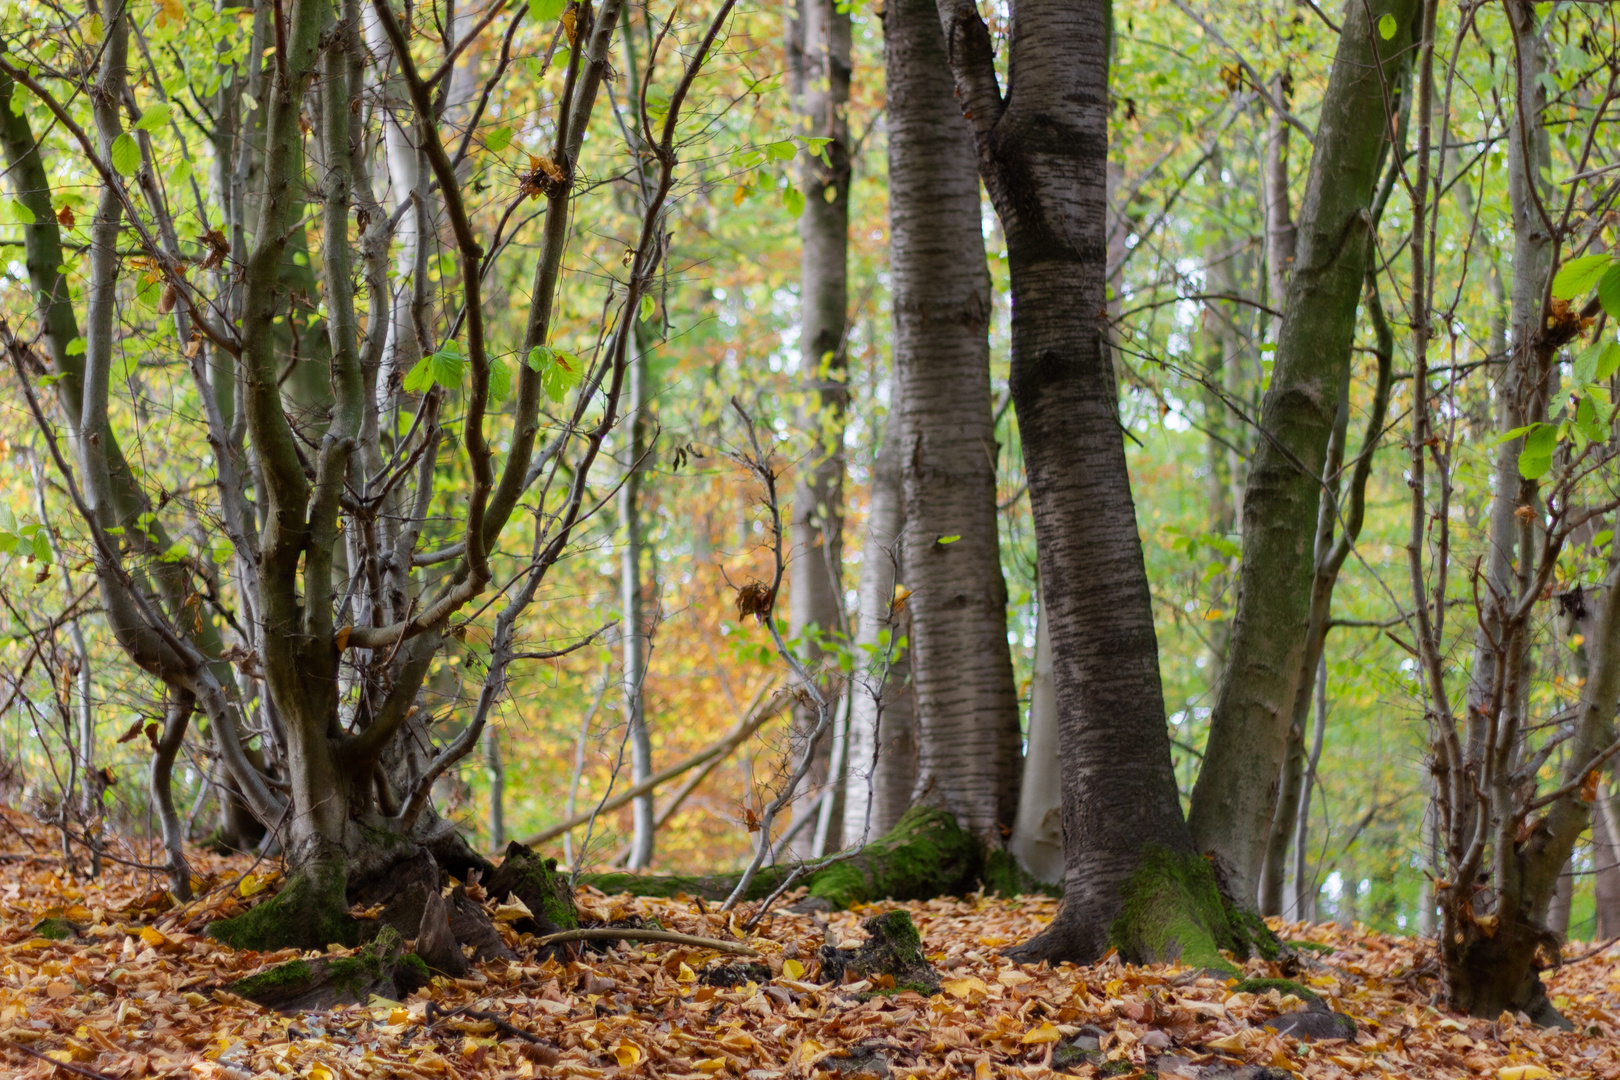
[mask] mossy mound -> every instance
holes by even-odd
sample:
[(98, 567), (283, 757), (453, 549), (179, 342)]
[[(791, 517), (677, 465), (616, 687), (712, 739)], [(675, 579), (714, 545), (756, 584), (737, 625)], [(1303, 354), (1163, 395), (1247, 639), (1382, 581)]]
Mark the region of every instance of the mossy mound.
[(1044, 895), (1060, 899), (1063, 894), (1062, 883), (1052, 884), (1040, 881), (1023, 868), (1012, 853), (1004, 849), (997, 849), (986, 853), (980, 881), (985, 892), (999, 897), (1014, 898), (1025, 895)]
[(1283, 941), (1283, 945), (1294, 950), (1304, 950), (1321, 954), (1328, 954), (1336, 951), (1333, 946), (1322, 943), (1305, 940), (1290, 939)]
[(1222, 893), (1210, 862), (1192, 852), (1176, 852), (1155, 844), (1144, 849), (1137, 869), (1121, 888), (1121, 910), (1109, 929), (1108, 940), (1128, 963), (1175, 962), (1231, 975), (1239, 972), (1222, 954), (1224, 950), (1242, 958), (1256, 954), (1270, 958), (1280, 953), (1280, 943), (1258, 916), (1241, 911)]
[(209, 936), (233, 948), (261, 951), (272, 951), (289, 947), (319, 951), (332, 943), (352, 947), (359, 944), (363, 933), (360, 923), (348, 915), (342, 874), (299, 873), (293, 876), (274, 897), (233, 918), (210, 923), (206, 930)]
[(391, 928), (386, 928), (363, 949), (351, 956), (289, 961), (228, 985), (227, 991), (281, 1012), (322, 1009), (338, 1004), (367, 1002), (374, 993), (398, 1000), (426, 983), (431, 975), (419, 956), (404, 953), (401, 936)]
[(513, 927), (520, 932), (543, 935), (575, 928), (580, 924), (569, 883), (557, 870), (557, 859), (543, 858), (521, 843), (511, 842), (502, 863), (482, 885), (487, 894), (501, 901), (509, 895), (516, 895), (533, 913), (534, 919), (519, 920)]
[(823, 945), (818, 954), (821, 961), (820, 982), (841, 982), (851, 973), (862, 978), (880, 975), (893, 977), (893, 991), (913, 990), (926, 996), (938, 993), (940, 984), (938, 973), (922, 954), (920, 934), (907, 912), (899, 910), (868, 918), (862, 924), (870, 939), (858, 949), (848, 950)]
[(55, 941), (68, 940), (78, 937), (80, 933), (80, 928), (65, 918), (57, 917), (47, 917), (36, 924), (32, 929), (35, 934), (46, 939)]
[(911, 808), (887, 834), (863, 848), (857, 856), (822, 869), (811, 876), (809, 894), (841, 910), (856, 904), (883, 900), (916, 900), (972, 891), (983, 868), (983, 845), (959, 826), (951, 813), (936, 807), (918, 806)]

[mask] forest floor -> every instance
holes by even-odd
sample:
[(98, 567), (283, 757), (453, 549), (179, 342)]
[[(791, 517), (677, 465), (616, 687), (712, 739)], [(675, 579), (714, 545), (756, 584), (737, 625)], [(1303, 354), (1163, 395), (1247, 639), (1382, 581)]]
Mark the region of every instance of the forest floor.
[[(771, 969), (771, 979), (722, 988), (703, 974), (738, 958), (683, 946), (623, 944), (566, 963), (539, 961), (502, 925), (520, 960), (484, 963), (460, 980), (439, 979), (401, 1002), (383, 1000), (288, 1016), (257, 1007), (220, 987), (297, 954), (233, 952), (202, 935), (206, 923), (271, 894), (280, 871), (273, 864), (194, 851), (194, 868), (208, 891), (183, 908), (170, 904), (159, 875), (113, 866), (95, 882), (64, 876), (57, 834), (16, 812), (0, 811), (0, 1075), (22, 1077), (305, 1077), (315, 1080), (397, 1077), (637, 1077), (703, 1080), (878, 1076), (948, 1078), (1151, 1075), (1244, 1080), (1396, 1075), (1534, 1080), (1570, 1077), (1620, 1078), (1620, 952), (1569, 948), (1571, 962), (1548, 976), (1550, 993), (1579, 1033), (1547, 1032), (1507, 1016), (1490, 1023), (1439, 1011), (1432, 947), (1420, 940), (1323, 926), (1280, 925), (1284, 938), (1310, 942), (1294, 976), (1358, 1023), (1356, 1038), (1301, 1041), (1269, 1031), (1264, 1023), (1301, 1005), (1289, 995), (1233, 992), (1230, 982), (1173, 966), (1020, 966), (997, 952), (1037, 931), (1055, 912), (1054, 900), (967, 898), (865, 908), (826, 916), (773, 913), (755, 934), (741, 934), (738, 922), (696, 902), (618, 897), (581, 890), (582, 917), (608, 920), (637, 915), (685, 933), (744, 939)], [(940, 995), (882, 994), (870, 982), (818, 985), (816, 952), (823, 943), (856, 944), (861, 917), (896, 907), (908, 910), (943, 981)], [(37, 932), (43, 919), (72, 922), (77, 935), (54, 941)], [(527, 1042), (487, 1019), (442, 1015), (454, 1009), (478, 1010), (539, 1039)], [(1097, 1049), (1090, 1059), (1061, 1069), (1073, 1045)], [(1246, 975), (1275, 978), (1278, 965), (1250, 961)]]

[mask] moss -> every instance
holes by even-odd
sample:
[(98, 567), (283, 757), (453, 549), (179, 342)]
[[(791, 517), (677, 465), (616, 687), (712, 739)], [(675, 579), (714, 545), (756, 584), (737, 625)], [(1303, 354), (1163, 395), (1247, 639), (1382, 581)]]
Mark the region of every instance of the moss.
[(283, 948), (322, 949), (333, 943), (352, 947), (361, 941), (360, 923), (348, 915), (342, 874), (329, 871), (325, 873), (299, 873), (292, 877), (277, 895), (234, 918), (211, 923), (207, 928), (208, 935), (232, 948), (271, 951)]
[(892, 976), (895, 982), (894, 990), (911, 989), (928, 996), (938, 992), (939, 976), (923, 955), (920, 934), (906, 911), (896, 910), (866, 919), (862, 925), (871, 937), (860, 949), (850, 950), (824, 946), (819, 951), (822, 981), (843, 981), (846, 971), (862, 977), (880, 974)]
[(310, 986), (315, 978), (315, 972), (310, 964), (302, 960), (293, 960), (268, 969), (260, 973), (228, 984), (228, 991), (253, 1001), (263, 997), (274, 997), (289, 996)]
[(515, 842), (510, 844), (502, 863), (484, 883), (486, 891), (502, 900), (510, 893), (518, 895), (535, 915), (534, 926), (518, 926), (519, 930), (532, 933), (548, 933), (577, 927), (580, 923), (569, 883), (557, 870), (557, 859), (542, 858), (526, 846)]
[(843, 910), (857, 903), (886, 899), (903, 900), (926, 899), (955, 891), (968, 891), (976, 882), (983, 867), (983, 848), (978, 840), (959, 826), (951, 813), (935, 807), (917, 806), (908, 811), (889, 833), (867, 845), (857, 857), (827, 867), (811, 876), (810, 895)]
[(995, 849), (986, 853), (981, 879), (984, 890), (993, 895), (1010, 898), (1026, 895), (1044, 895), (1061, 898), (1063, 894), (1062, 884), (1048, 884), (1033, 877), (1019, 864), (1015, 856), (1005, 849)]
[(408, 971), (411, 976), (421, 979), (425, 984), (431, 977), (431, 972), (424, 960), (413, 952), (402, 957), (400, 961), (400, 966)]
[(1121, 911), (1109, 929), (1109, 940), (1127, 962), (1144, 964), (1179, 960), (1182, 964), (1233, 974), (1238, 970), (1220, 954), (1223, 948), (1246, 955), (1248, 946), (1229, 922), (1230, 905), (1222, 897), (1210, 864), (1196, 854), (1174, 852), (1156, 844), (1145, 847), (1138, 868), (1121, 887)]
[(1291, 994), (1299, 998), (1309, 1006), (1322, 1007), (1323, 1001), (1320, 996), (1305, 986), (1291, 980), (1276, 978), (1258, 978), (1241, 981), (1232, 986), (1231, 991), (1260, 995), (1274, 989), (1284, 996)]
[(1306, 940), (1290, 939), (1283, 942), (1286, 947), (1298, 950), (1305, 950), (1325, 954), (1334, 952), (1335, 948), (1330, 945)]
[(50, 917), (42, 920), (33, 927), (33, 932), (44, 938), (57, 941), (70, 939), (78, 936), (78, 927), (68, 920), (60, 917)]

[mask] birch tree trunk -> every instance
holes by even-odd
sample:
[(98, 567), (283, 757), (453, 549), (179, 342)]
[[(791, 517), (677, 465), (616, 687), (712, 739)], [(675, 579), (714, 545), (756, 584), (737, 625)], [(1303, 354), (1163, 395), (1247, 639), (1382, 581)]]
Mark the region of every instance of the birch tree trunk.
[(960, 825), (994, 850), (1016, 816), (1022, 744), (1006, 622), (1007, 591), (1001, 571), (994, 463), (996, 452), (989, 380), (990, 277), (986, 263), (973, 135), (955, 103), (937, 7), (932, 0), (898, 0), (885, 8), (885, 51), (888, 100), (893, 358), (902, 424), (898, 450), (903, 471), (906, 581), (910, 588), (912, 671), (919, 725), (918, 797), (951, 810)]
[(1303, 663), (1314, 568), (1313, 545), (1323, 468), (1350, 357), (1369, 247), (1371, 201), (1390, 126), (1388, 92), (1411, 49), (1414, 0), (1397, 0), (1380, 18), (1394, 15), (1398, 29), (1385, 41), (1364, 4), (1346, 4), (1339, 46), (1322, 104), (1300, 218), (1299, 252), (1287, 293), (1270, 388), (1262, 405), (1260, 425), (1266, 436), (1257, 440), (1244, 489), (1241, 572), (1227, 668), (1213, 712), (1206, 756), (1192, 796), (1190, 818), (1197, 849), (1211, 855), (1233, 898), (1248, 908), (1255, 905)]
[[(645, 356), (634, 346), (627, 378), (625, 472), (618, 494), (619, 527), (625, 534), (620, 548), (621, 602), (622, 693), (631, 754), (632, 783), (639, 784), (652, 775), (652, 749), (644, 709), (644, 688), (650, 644), (642, 601), (642, 530), (640, 502), (646, 441), (647, 374)], [(650, 792), (632, 801), (633, 832), (627, 865), (633, 870), (649, 867), (654, 853), (655, 814), (654, 795)], [(631, 338), (639, 336), (633, 328)]]

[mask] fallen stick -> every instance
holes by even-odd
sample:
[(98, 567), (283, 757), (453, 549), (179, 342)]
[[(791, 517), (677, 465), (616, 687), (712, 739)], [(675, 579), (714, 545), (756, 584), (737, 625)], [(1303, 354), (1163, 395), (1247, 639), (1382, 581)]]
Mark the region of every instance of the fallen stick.
[(621, 940), (656, 941), (710, 949), (741, 955), (755, 957), (761, 955), (754, 950), (738, 943), (649, 928), (617, 927), (590, 927), (563, 931), (535, 939), (535, 944), (540, 947), (580, 940)]
[(619, 808), (690, 770), (729, 753), (754, 733), (776, 714), (769, 711), (759, 711), (754, 715), (746, 715), (736, 728), (722, 739), (688, 759), (666, 768), (607, 800), (591, 810), (577, 814), (526, 839), (523, 843), (530, 847), (538, 847), (578, 827), (588, 824), (593, 817)]

